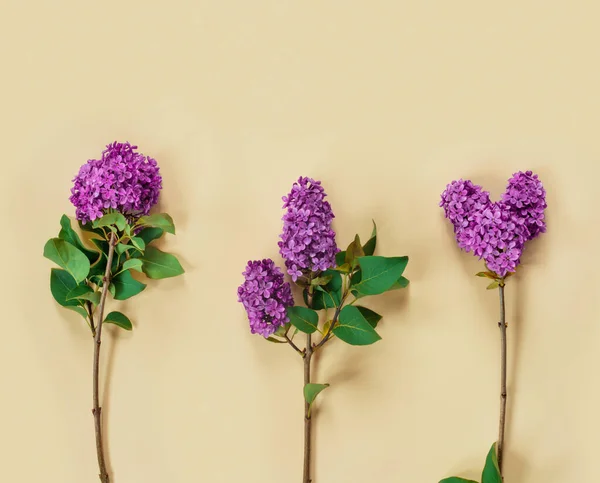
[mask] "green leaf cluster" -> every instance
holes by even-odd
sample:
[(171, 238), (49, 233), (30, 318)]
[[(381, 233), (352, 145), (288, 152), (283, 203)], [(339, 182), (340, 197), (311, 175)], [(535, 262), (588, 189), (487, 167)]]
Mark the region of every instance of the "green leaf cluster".
[[(494, 443), (488, 453), (483, 471), (481, 483), (502, 483), (502, 476), (498, 465), (497, 456), (497, 444)], [(442, 480), (438, 483), (479, 483), (472, 480), (470, 480), (459, 477), (450, 477)]]
[[(378, 324), (382, 317), (371, 309), (354, 303), (364, 297), (381, 294), (391, 290), (405, 288), (410, 283), (403, 275), (408, 262), (408, 257), (384, 257), (375, 255), (377, 240), (377, 227), (373, 221), (373, 230), (367, 242), (363, 245), (358, 233), (347, 248), (336, 255), (336, 267), (315, 274), (307, 281), (302, 281), (304, 301), (307, 307), (296, 306), (288, 309), (287, 314), (291, 324), (299, 331), (308, 334), (319, 332), (322, 336), (321, 341), (315, 345), (315, 350), (334, 337), (352, 345), (369, 345), (381, 339), (376, 330)], [(317, 312), (322, 310), (326, 312), (324, 323), (320, 325), (321, 318)], [(272, 336), (273, 342), (286, 342)], [(283, 337), (288, 331), (279, 335)]]
[[(87, 322), (91, 330), (95, 333), (94, 315), (100, 302), (101, 294), (105, 281), (109, 249), (109, 240), (116, 240), (114, 254), (110, 270), (108, 290), (115, 300), (125, 300), (140, 293), (146, 288), (146, 284), (133, 277), (133, 271), (142, 273), (149, 279), (159, 279), (173, 277), (183, 274), (184, 270), (175, 256), (160, 250), (151, 244), (165, 233), (175, 234), (175, 227), (171, 217), (164, 213), (141, 217), (136, 221), (130, 221), (121, 213), (111, 212), (96, 220), (80, 227), (85, 237), (90, 239), (95, 249), (86, 245), (72, 226), (69, 218), (64, 214), (60, 221), (61, 228), (57, 237), (49, 239), (44, 247), (43, 255), (60, 267), (51, 269), (50, 282), (51, 292), (57, 303), (80, 314)], [(132, 330), (132, 324), (128, 317), (117, 311), (108, 314), (103, 322), (113, 324), (126, 330)]]

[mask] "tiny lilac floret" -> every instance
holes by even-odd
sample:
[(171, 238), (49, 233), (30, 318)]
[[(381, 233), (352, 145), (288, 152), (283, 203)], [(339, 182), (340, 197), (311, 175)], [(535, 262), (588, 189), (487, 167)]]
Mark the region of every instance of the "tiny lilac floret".
[(74, 180), (70, 200), (76, 208), (76, 217), (84, 224), (101, 217), (109, 211), (116, 211), (133, 218), (148, 214), (152, 206), (157, 203), (162, 184), (162, 180), (156, 160), (136, 152), (137, 146), (133, 146), (128, 143), (113, 142), (103, 151), (101, 159), (92, 159), (82, 166)]
[(456, 239), (460, 248), (477, 256), (485, 261), (487, 268), (503, 278), (508, 272), (514, 272), (519, 263), (526, 242), (535, 238), (546, 230), (544, 210), (547, 206), (545, 190), (537, 175), (528, 171), (515, 173), (508, 183), (506, 191), (499, 202), (492, 202), (489, 198), (489, 193), (468, 180), (460, 180), (451, 182), (442, 194), (440, 205), (444, 209), (445, 215), (453, 224)]
[(270, 336), (280, 327), (285, 325), (289, 320), (286, 309), (294, 305), (291, 289), (289, 283), (284, 281), (284, 275), (270, 258), (256, 261), (249, 261), (244, 272), (245, 281), (238, 289), (238, 301), (242, 303), (248, 315), (251, 332), (259, 334), (266, 338)]
[(282, 218), (284, 222), (281, 240), (278, 244), (288, 272), (294, 281), (310, 272), (320, 272), (335, 266), (335, 256), (338, 250), (335, 240), (335, 233), (331, 227), (334, 216), (329, 202), (325, 201), (326, 194), (320, 182), (307, 177), (300, 177), (288, 195), (283, 197), (284, 205), (286, 212)]

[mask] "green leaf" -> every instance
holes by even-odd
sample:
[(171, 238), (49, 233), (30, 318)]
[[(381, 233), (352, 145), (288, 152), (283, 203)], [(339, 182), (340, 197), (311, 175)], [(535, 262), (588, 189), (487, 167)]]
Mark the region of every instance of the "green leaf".
[(67, 309), (74, 311), (80, 315), (87, 321), (88, 317), (88, 313), (87, 312), (82, 306), (68, 306)]
[(115, 226), (121, 231), (123, 231), (127, 222), (123, 214), (116, 212), (107, 214), (100, 218), (93, 221), (92, 225), (94, 228), (98, 228), (108, 226)]
[(408, 257), (392, 257), (392, 258), (377, 256), (366, 256), (358, 259), (358, 263), (361, 269), (362, 275), (360, 282), (352, 287), (356, 292), (362, 295), (375, 295), (383, 293), (391, 288), (393, 284), (397, 281), (404, 271), (408, 262)]
[(78, 283), (83, 281), (87, 276), (90, 270), (90, 264), (89, 260), (83, 252), (71, 244), (59, 238), (52, 238), (45, 244), (43, 255), (47, 258), (58, 264), (62, 268), (66, 270), (74, 279)]
[(479, 483), (473, 480), (470, 480), (458, 477), (451, 477), (440, 481), (439, 483)]
[(494, 281), (485, 288), (488, 290), (490, 290), (498, 288), (499, 284), (499, 282), (498, 281)]
[(353, 306), (345, 306), (341, 311), (339, 315), (339, 321), (333, 329), (333, 332), (338, 338), (351, 345), (368, 345), (378, 341), (381, 338), (365, 318), (357, 307)]
[(144, 252), (146, 245), (146, 243), (143, 238), (142, 238), (138, 236), (136, 237), (132, 237), (131, 240), (132, 245), (141, 252)]
[(175, 256), (164, 252), (152, 246), (149, 246), (140, 258), (143, 262), (143, 271), (150, 279), (160, 279), (177, 276), (183, 274), (184, 270)]
[(357, 259), (365, 255), (361, 244), (359, 235), (357, 233), (354, 240), (350, 244), (347, 249), (345, 253), (345, 263), (349, 264), (353, 269), (357, 263)]
[(133, 250), (135, 247), (132, 245), (120, 243), (115, 247), (115, 252), (119, 255), (121, 255), (126, 252), (130, 250)]
[(391, 290), (395, 290), (405, 288), (409, 285), (410, 281), (403, 276), (400, 276), (398, 280), (394, 283), (390, 289)]
[(56, 302), (65, 307), (70, 307), (79, 306), (82, 304), (77, 300), (68, 300), (67, 295), (78, 285), (70, 274), (64, 270), (53, 268), (51, 269), (50, 284), (51, 292)]
[(159, 228), (168, 233), (175, 234), (175, 227), (171, 216), (165, 213), (160, 213), (141, 217), (138, 222), (138, 225), (156, 228)]
[(142, 239), (146, 245), (150, 244), (153, 241), (159, 238), (163, 235), (164, 231), (162, 229), (153, 227), (149, 227), (141, 230), (137, 235), (137, 237)]
[(361, 313), (362, 315), (373, 328), (376, 328), (379, 321), (381, 320), (382, 316), (378, 314), (372, 310), (366, 307), (360, 306), (355, 306)]
[(67, 300), (86, 300), (91, 302), (95, 305), (98, 305), (100, 301), (100, 293), (96, 292), (90, 287), (84, 284), (82, 284), (77, 286), (68, 293), (66, 297)]
[(285, 343), (288, 341), (282, 340), (280, 340), (273, 337), (269, 337), (265, 338), (265, 340), (270, 342), (277, 343)]
[(484, 468), (482, 475), (482, 483), (502, 483), (502, 478), (500, 470), (498, 465), (497, 458), (497, 443), (494, 443), (490, 449), (487, 456)]
[(322, 286), (327, 284), (332, 280), (333, 276), (334, 275), (323, 275), (319, 277), (317, 277), (311, 281), (311, 285), (315, 287), (318, 286)]
[(330, 269), (322, 273), (322, 276), (331, 277), (328, 283), (324, 286), (317, 286), (313, 294), (312, 307), (316, 310), (321, 310), (325, 308), (336, 308), (341, 302), (342, 292), (341, 294), (342, 284), (342, 278), (339, 272)]
[(496, 274), (490, 271), (485, 271), (487, 272), (479, 272), (475, 275), (478, 277), (483, 277), (495, 280), (498, 278)]
[(335, 258), (336, 262), (336, 265), (339, 267), (345, 264), (346, 251), (341, 251), (337, 253)]
[(284, 337), (285, 335), (288, 331), (291, 325), (289, 322), (282, 326), (279, 326), (273, 335), (279, 336), (280, 337)]
[(104, 323), (110, 323), (115, 325), (126, 330), (132, 330), (132, 324), (129, 318), (120, 312), (116, 311), (112, 311), (114, 312), (109, 313), (104, 320)]
[(303, 391), (305, 400), (309, 405), (308, 416), (310, 416), (310, 411), (313, 403), (318, 395), (325, 389), (331, 385), (327, 384), (324, 384), (310, 383), (305, 385)]
[(77, 248), (85, 254), (91, 265), (98, 260), (100, 254), (98, 252), (88, 249), (82, 242), (79, 236), (72, 228), (71, 222), (69, 218), (65, 215), (63, 215), (60, 220), (61, 228), (58, 237), (63, 240), (69, 243)]
[(132, 277), (130, 271), (126, 270), (115, 276), (112, 280), (112, 285), (114, 288), (114, 292), (113, 297), (117, 300), (125, 300), (133, 296), (138, 294), (144, 290), (146, 286), (146, 284), (139, 282)]
[(373, 228), (372, 232), (371, 237), (365, 244), (363, 247), (363, 251), (366, 256), (371, 256), (374, 254), (376, 246), (377, 236), (377, 227), (375, 222), (373, 219)]
[(352, 271), (352, 267), (348, 264), (344, 263), (336, 268), (340, 272), (345, 273), (349, 273)]
[(324, 333), (322, 334), (327, 334), (329, 331), (331, 324), (332, 320), (328, 320), (324, 323), (322, 331)]
[(143, 272), (142, 271), (143, 262), (139, 259), (135, 258), (133, 258), (126, 260), (123, 264), (123, 270), (133, 269), (139, 272)]
[(302, 332), (309, 334), (313, 333), (318, 330), (318, 323), (319, 319), (318, 315), (314, 310), (300, 306), (287, 307), (287, 314), (290, 320), (291, 324), (298, 328)]

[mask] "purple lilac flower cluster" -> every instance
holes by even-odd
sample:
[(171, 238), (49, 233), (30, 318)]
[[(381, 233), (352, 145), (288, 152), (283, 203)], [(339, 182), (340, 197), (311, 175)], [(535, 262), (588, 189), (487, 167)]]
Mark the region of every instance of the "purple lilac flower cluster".
[(503, 277), (509, 272), (514, 272), (519, 264), (525, 242), (534, 238), (546, 230), (544, 212), (546, 206), (545, 191), (537, 176), (530, 171), (514, 173), (500, 202), (490, 202), (489, 193), (470, 181), (460, 180), (452, 182), (442, 194), (440, 205), (444, 208), (446, 217), (453, 223), (455, 234), (459, 247), (484, 259), (488, 269)]
[(281, 326), (285, 325), (289, 320), (286, 311), (287, 307), (291, 307), (294, 303), (289, 283), (285, 282), (283, 273), (274, 263), (272, 259), (264, 259), (260, 261), (249, 261), (244, 272), (245, 281), (238, 289), (238, 301), (244, 305), (248, 316), (252, 333), (257, 333), (265, 337), (269, 337)]
[(152, 206), (158, 201), (159, 193), (162, 187), (162, 180), (156, 160), (136, 152), (137, 146), (133, 146), (128, 143), (115, 143), (109, 144), (99, 160), (90, 160), (80, 168), (78, 175), (75, 177), (70, 199), (76, 209), (76, 217), (84, 224), (99, 218), (109, 210), (116, 210), (126, 215), (135, 217), (148, 214)]
[(335, 266), (335, 254), (339, 251), (335, 241), (335, 232), (331, 229), (331, 224), (334, 217), (330, 204), (324, 200), (326, 195), (320, 181), (305, 177), (300, 177), (294, 185), (288, 196), (283, 197), (284, 206), (287, 210), (283, 218), (284, 224), (279, 245), (281, 254), (284, 259), (288, 272), (294, 281), (309, 272), (322, 271)]

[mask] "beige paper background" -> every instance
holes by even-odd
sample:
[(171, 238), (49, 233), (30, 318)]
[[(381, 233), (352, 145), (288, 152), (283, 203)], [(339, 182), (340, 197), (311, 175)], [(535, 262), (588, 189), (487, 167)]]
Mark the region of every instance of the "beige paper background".
[(472, 276), (482, 265), (457, 249), (437, 202), (448, 181), (467, 176), (499, 196), (514, 170), (535, 169), (548, 189), (548, 233), (528, 247), (518, 277), (507, 287), (510, 355), (506, 474), (507, 483), (565, 483), (598, 481), (597, 461), (600, 393), (596, 375), (600, 362), (597, 188), (600, 124), (597, 3), (582, 1), (436, 2), (252, 1), (92, 2), (68, 0), (26, 2), (3, 0), (0, 21), (2, 64), (0, 128), (2, 132), (2, 336), (0, 340), (0, 443), (2, 482), (80, 483), (97, 481), (91, 411), (91, 338), (79, 317), (55, 305), (47, 286), (51, 263), (41, 257), (44, 241), (57, 233), (60, 214), (74, 212), (68, 200), (71, 180), (80, 165), (114, 139), (134, 142), (160, 162), (165, 184), (160, 207), (175, 218), (179, 235), (167, 237), (163, 245), (180, 256), (188, 272), (182, 278), (150, 283), (144, 294), (119, 306), (135, 320), (133, 334), (107, 329), (103, 360), (106, 433), (115, 483), (299, 483), (302, 440), (301, 362), (289, 348), (269, 344), (250, 334), (235, 293), (247, 258), (271, 257), (280, 262), (276, 245), (281, 226), (281, 198), (300, 174), (321, 178), (335, 210), (339, 244), (346, 245), (357, 230), (366, 237), (373, 217), (379, 224), (380, 255), (410, 255), (411, 289), (371, 299), (370, 306), (384, 314), (381, 343), (361, 349), (334, 342), (317, 362), (314, 380), (332, 383), (316, 409), (314, 483), (433, 483), (454, 473), (478, 479), (484, 457), (497, 432), (499, 338), (497, 327), (497, 292), (486, 292), (485, 282)]

